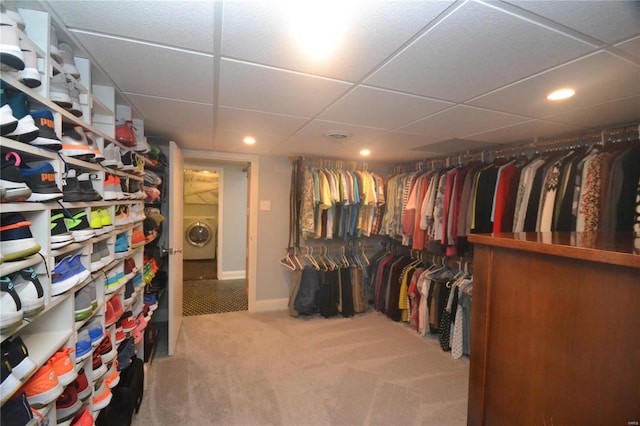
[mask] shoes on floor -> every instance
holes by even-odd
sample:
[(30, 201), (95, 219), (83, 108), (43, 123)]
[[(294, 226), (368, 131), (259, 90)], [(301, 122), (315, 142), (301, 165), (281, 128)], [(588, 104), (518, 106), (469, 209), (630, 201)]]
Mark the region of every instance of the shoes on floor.
[(33, 237), (30, 230), (31, 222), (26, 220), (20, 213), (6, 213), (0, 215), (0, 251), (5, 262), (16, 260), (38, 253), (41, 247)]

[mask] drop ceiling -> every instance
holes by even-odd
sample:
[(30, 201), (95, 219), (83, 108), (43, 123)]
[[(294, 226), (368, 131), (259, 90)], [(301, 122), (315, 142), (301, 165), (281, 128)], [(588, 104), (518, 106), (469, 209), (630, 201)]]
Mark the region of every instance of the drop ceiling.
[[(75, 55), (90, 57), (144, 121), (145, 133), (152, 139), (175, 140), (182, 148), (277, 155), (304, 155), (354, 159), (363, 147), (372, 150), (371, 160), (406, 161), (560, 136), (580, 134), (640, 121), (640, 3), (635, 1), (324, 1), (325, 6), (338, 8), (329, 19), (343, 35), (332, 54), (320, 61), (307, 54), (296, 41), (290, 20), (291, 1), (58, 1), (44, 4), (67, 35), (80, 45)], [(547, 93), (564, 86), (574, 87), (576, 96), (555, 104), (546, 100)], [(350, 138), (337, 142), (322, 136), (329, 131), (349, 132)], [(258, 143), (249, 147), (241, 142), (244, 136), (253, 135)]]

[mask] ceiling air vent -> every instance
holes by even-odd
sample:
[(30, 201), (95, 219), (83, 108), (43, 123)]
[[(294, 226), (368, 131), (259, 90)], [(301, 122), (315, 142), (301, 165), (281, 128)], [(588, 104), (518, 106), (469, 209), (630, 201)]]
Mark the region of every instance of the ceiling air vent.
[(336, 143), (344, 143), (351, 135), (350, 133), (342, 131), (329, 131), (325, 133), (324, 134), (324, 138), (325, 137)]

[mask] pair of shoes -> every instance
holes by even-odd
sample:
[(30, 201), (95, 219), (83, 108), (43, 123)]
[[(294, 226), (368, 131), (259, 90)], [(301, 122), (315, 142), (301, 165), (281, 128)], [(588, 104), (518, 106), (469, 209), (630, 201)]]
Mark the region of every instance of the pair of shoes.
[(83, 321), (91, 316), (95, 311), (98, 305), (96, 285), (95, 281), (91, 281), (90, 283), (79, 290), (75, 293), (74, 314), (75, 321)]
[(64, 201), (67, 202), (85, 202), (98, 201), (102, 200), (102, 197), (97, 190), (94, 189), (92, 181), (98, 179), (98, 176), (94, 173), (84, 173), (78, 174), (75, 169), (70, 169), (66, 174), (63, 187)]
[(72, 420), (70, 426), (94, 426), (94, 419), (89, 408), (85, 408), (75, 416)]
[(50, 228), (51, 238), (51, 248), (55, 250), (55, 249), (59, 249), (70, 244), (74, 242), (73, 236), (68, 230), (66, 225), (65, 216), (63, 212), (59, 210), (51, 212)]
[[(18, 121), (13, 131), (6, 133), (2, 133), (4, 137), (24, 143), (30, 143), (36, 139), (39, 135), (39, 130), (35, 123), (33, 118), (30, 114), (30, 101), (28, 96), (21, 91), (10, 86), (3, 81), (0, 84), (2, 91), (2, 98), (1, 103), (4, 107), (6, 104), (10, 109), (12, 116)], [(5, 108), (5, 115), (8, 111)]]
[(41, 247), (33, 237), (30, 230), (31, 222), (26, 220), (20, 213), (4, 213), (0, 215), (0, 251), (5, 262), (21, 259), (40, 252)]
[(117, 354), (117, 350), (113, 346), (111, 340), (111, 334), (108, 330), (105, 336), (98, 347), (97, 347), (95, 352), (100, 355), (104, 364), (108, 364), (116, 358)]
[(83, 127), (69, 124), (71, 125), (63, 125), (62, 144), (61, 154), (85, 161), (98, 162), (104, 161), (105, 158), (103, 154), (99, 149), (95, 136), (91, 132), (85, 131)]
[[(120, 380), (120, 374), (118, 370), (118, 359), (114, 359), (110, 366), (106, 376), (105, 381), (108, 387), (112, 389), (117, 386)], [(114, 348), (113, 351), (117, 357), (117, 352)]]
[(116, 144), (110, 144), (104, 147), (104, 155), (105, 159), (102, 164), (105, 166), (117, 169), (123, 169), (124, 165), (121, 160), (120, 149)]
[(22, 161), (18, 153), (14, 152), (10, 152), (0, 158), (0, 188), (4, 189), (4, 192), (2, 196), (2, 202), (18, 202), (27, 201), (31, 195), (31, 190), (25, 181), (20, 168), (19, 167)]
[(122, 190), (122, 182), (120, 177), (116, 175), (108, 174), (105, 180), (104, 185), (104, 197), (105, 201), (114, 200), (121, 200), (126, 198)]
[(133, 126), (133, 121), (128, 120), (121, 124), (116, 126), (115, 135), (117, 141), (128, 147), (136, 148), (137, 144), (136, 134), (135, 133), (137, 129)]
[(115, 258), (111, 253), (108, 246), (106, 241), (101, 241), (93, 246), (92, 260), (91, 267), (91, 271), (94, 272), (110, 264)]
[(105, 285), (105, 294), (109, 294), (113, 293), (119, 289), (126, 279), (122, 263), (118, 263), (115, 267), (110, 270), (107, 274), (104, 285)]
[(118, 319), (124, 313), (121, 300), (119, 295), (116, 295), (107, 302), (105, 310), (105, 326), (108, 327), (116, 323)]
[(0, 283), (2, 291), (1, 296), (0, 329), (5, 330), (13, 329), (21, 324), (23, 317), (32, 318), (38, 315), (44, 308), (44, 291), (36, 272), (31, 268), (27, 268), (0, 278)]
[(98, 346), (104, 336), (104, 327), (101, 322), (100, 317), (95, 317), (79, 330), (78, 329), (76, 345), (76, 363), (79, 363), (90, 356), (92, 348)]
[(125, 226), (134, 222), (128, 205), (118, 205), (115, 209), (115, 223), (117, 227)]
[(69, 348), (65, 347), (53, 355), (29, 380), (22, 388), (30, 405), (36, 408), (45, 406), (58, 399), (63, 394), (63, 387), (72, 383), (77, 377), (77, 373), (70, 355), (73, 351)]
[(92, 379), (94, 383), (103, 378), (107, 371), (108, 370), (106, 364), (102, 360), (101, 356), (97, 349), (92, 353)]
[(144, 245), (146, 241), (145, 235), (143, 230), (138, 229), (133, 231), (131, 243), (131, 248), (134, 249)]
[(131, 363), (132, 359), (135, 355), (135, 345), (132, 337), (127, 338), (119, 345), (117, 358), (118, 362), (118, 370), (122, 371), (129, 367)]
[(76, 242), (82, 242), (87, 240), (95, 236), (95, 232), (91, 227), (85, 210), (82, 210), (70, 217), (65, 217), (65, 223), (68, 229), (71, 233), (73, 237)]
[(80, 260), (81, 254), (77, 254), (64, 257), (61, 261), (56, 264), (52, 272), (52, 280), (51, 287), (53, 296), (61, 294), (74, 287), (85, 280), (90, 276), (90, 272), (82, 264)]
[(104, 208), (96, 208), (91, 210), (90, 223), (91, 228), (93, 229), (96, 235), (101, 235), (108, 232), (112, 231), (114, 228), (108, 211)]
[(2, 404), (14, 394), (22, 385), (22, 381), (29, 377), (37, 368), (36, 364), (29, 356), (27, 348), (19, 335), (13, 339), (2, 342), (1, 350), (2, 362), (2, 383), (0, 389)]
[(118, 259), (128, 256), (132, 251), (130, 247), (127, 233), (123, 233), (116, 236), (115, 249), (115, 258)]

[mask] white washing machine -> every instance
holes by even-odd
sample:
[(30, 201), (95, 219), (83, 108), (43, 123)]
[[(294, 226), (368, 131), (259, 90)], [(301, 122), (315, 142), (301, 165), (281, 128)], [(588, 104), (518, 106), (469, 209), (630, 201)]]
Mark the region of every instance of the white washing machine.
[(217, 235), (217, 218), (210, 216), (195, 217), (191, 216), (184, 216), (184, 233), (183, 256), (184, 261), (185, 260), (216, 259)]

